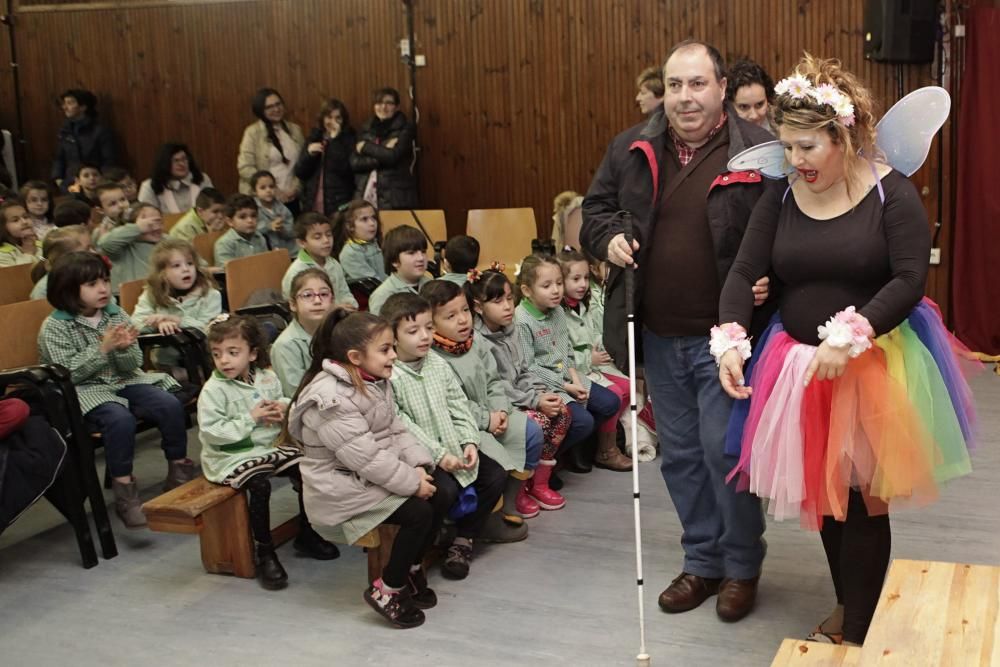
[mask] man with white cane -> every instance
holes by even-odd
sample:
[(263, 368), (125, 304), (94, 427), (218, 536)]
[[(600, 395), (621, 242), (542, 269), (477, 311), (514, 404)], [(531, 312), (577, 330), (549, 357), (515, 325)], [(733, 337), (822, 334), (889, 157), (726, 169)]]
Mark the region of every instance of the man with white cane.
[[(647, 390), (652, 402), (663, 459), (661, 471), (683, 527), (684, 564), (682, 573), (660, 594), (659, 605), (666, 613), (692, 610), (717, 593), (716, 611), (722, 620), (737, 621), (752, 611), (765, 550), (763, 516), (758, 499), (724, 482), (735, 461), (724, 455), (724, 442), (732, 401), (719, 387), (717, 366), (709, 351), (708, 331), (717, 321), (720, 290), (738, 250), (752, 210), (765, 187), (758, 172), (730, 173), (726, 167), (728, 160), (748, 147), (774, 139), (765, 131), (746, 122), (724, 104), (726, 85), (722, 57), (711, 45), (690, 40), (673, 47), (664, 66), (665, 95), (662, 108), (646, 122), (625, 131), (611, 142), (584, 201), (581, 243), (590, 253), (613, 264), (607, 287), (604, 340), (606, 348), (620, 368), (628, 361), (623, 266), (635, 268), (635, 319), (641, 333)], [(630, 248), (621, 223), (623, 210), (631, 213), (635, 236)], [(753, 287), (759, 305), (767, 298), (768, 282), (764, 277)], [(759, 307), (755, 322), (762, 330), (772, 309)]]

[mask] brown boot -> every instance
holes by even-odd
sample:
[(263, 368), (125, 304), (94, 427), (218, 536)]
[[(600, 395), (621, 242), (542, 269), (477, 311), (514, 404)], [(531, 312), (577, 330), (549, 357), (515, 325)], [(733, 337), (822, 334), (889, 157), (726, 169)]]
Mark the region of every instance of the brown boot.
[(594, 466), (605, 469), (616, 471), (632, 471), (632, 462), (630, 458), (622, 454), (617, 446), (616, 435), (615, 431), (608, 433), (598, 433), (598, 450), (594, 459)]

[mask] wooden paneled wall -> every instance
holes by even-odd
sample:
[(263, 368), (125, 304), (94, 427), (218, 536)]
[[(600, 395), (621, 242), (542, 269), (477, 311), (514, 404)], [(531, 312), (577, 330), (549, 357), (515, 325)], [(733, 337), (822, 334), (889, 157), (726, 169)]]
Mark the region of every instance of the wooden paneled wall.
[[(416, 52), (427, 57), (427, 66), (417, 70), (421, 191), (424, 206), (445, 208), (452, 234), (462, 230), (468, 208), (533, 206), (543, 235), (549, 231), (552, 196), (565, 189), (585, 191), (610, 139), (618, 132), (641, 120), (633, 102), (635, 75), (647, 65), (660, 64), (672, 43), (694, 36), (716, 44), (728, 59), (747, 54), (762, 63), (776, 80), (786, 75), (805, 49), (819, 56), (837, 57), (869, 83), (884, 109), (903, 92), (935, 82), (935, 67), (874, 64), (863, 59), (862, 0), (414, 0)], [(248, 103), (255, 89), (266, 84), (282, 91), (294, 122), (311, 126), (321, 99), (332, 94), (347, 102), (356, 126), (370, 114), (370, 93), (376, 86), (393, 85), (406, 95), (409, 74), (399, 55), (398, 41), (406, 35), (406, 10), (402, 0), (118, 0), (90, 2), (19, 1), (15, 16), (27, 174), (45, 176), (61, 116), (54, 97), (65, 87), (85, 86), (99, 94), (102, 115), (121, 137), (126, 162), (140, 179), (147, 175), (157, 143), (175, 138), (189, 143), (204, 170), (227, 192), (236, 189), (235, 155), (243, 127), (253, 120)], [(951, 211), (951, 127), (944, 133), (944, 188), (939, 190), (937, 148), (914, 181), (923, 188), (930, 218), (937, 219), (938, 197), (943, 197), (942, 266), (933, 268), (928, 291), (947, 308)], [(0, 70), (0, 123), (14, 128), (10, 70)], [(956, 48), (950, 48), (945, 86), (957, 86)], [(6, 61), (7, 33), (0, 40)]]

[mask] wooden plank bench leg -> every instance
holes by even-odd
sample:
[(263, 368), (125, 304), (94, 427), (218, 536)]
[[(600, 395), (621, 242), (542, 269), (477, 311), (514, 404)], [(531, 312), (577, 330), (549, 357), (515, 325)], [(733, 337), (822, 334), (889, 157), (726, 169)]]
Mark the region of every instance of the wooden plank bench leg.
[(368, 579), (370, 583), (382, 576), (382, 571), (389, 560), (391, 553), (394, 540), (399, 529), (398, 526), (383, 524), (377, 528), (379, 542), (378, 546), (367, 548), (368, 560)]
[(205, 511), (201, 517), (203, 522), (200, 534), (202, 561), (206, 571), (212, 573), (230, 573), (238, 577), (251, 578), (255, 576), (254, 556), (249, 524), (249, 518), (245, 494), (239, 492), (224, 502)]

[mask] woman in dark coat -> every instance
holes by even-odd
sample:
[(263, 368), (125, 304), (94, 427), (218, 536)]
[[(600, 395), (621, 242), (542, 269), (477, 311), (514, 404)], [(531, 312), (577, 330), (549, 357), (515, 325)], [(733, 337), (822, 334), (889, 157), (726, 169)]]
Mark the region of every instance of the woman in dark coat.
[(350, 157), (351, 166), (356, 174), (357, 196), (376, 204), (379, 210), (418, 208), (417, 179), (412, 171), (414, 152), (414, 126), (399, 109), (399, 92), (391, 88), (377, 90), (374, 96), (374, 116), (362, 127), (356, 146)]
[(92, 92), (80, 89), (68, 89), (60, 97), (62, 110), (67, 118), (57, 135), (57, 148), (51, 171), (51, 178), (65, 191), (72, 183), (82, 163), (92, 164), (104, 169), (115, 164), (116, 155), (113, 137), (111, 131), (97, 121), (97, 98)]
[(330, 216), (354, 197), (355, 179), (350, 160), (351, 153), (355, 151), (356, 135), (351, 127), (347, 108), (340, 100), (332, 98), (325, 102), (320, 109), (317, 125), (307, 136), (305, 149), (301, 152), (294, 170), (295, 176), (303, 183), (301, 200), (303, 211), (314, 211)]

